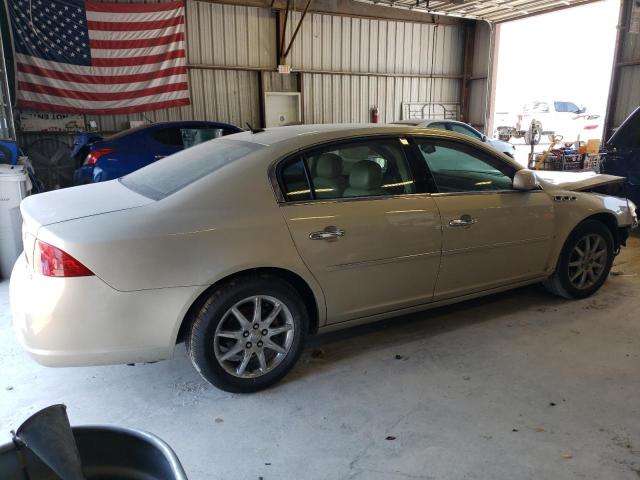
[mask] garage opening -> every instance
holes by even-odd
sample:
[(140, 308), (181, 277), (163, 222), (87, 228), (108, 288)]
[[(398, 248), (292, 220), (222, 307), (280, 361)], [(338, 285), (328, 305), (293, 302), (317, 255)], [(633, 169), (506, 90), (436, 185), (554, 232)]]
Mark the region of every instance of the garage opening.
[(602, 139), (616, 38), (616, 29), (620, 5), (616, 0), (606, 0), (503, 23), (496, 24), (495, 62), (494, 66), (495, 80), (493, 87), (495, 106), (493, 124), (495, 135), (516, 145), (515, 158), (526, 166), (533, 142), (535, 152), (541, 152), (549, 148), (555, 137), (563, 137), (557, 146), (592, 140), (592, 144)]

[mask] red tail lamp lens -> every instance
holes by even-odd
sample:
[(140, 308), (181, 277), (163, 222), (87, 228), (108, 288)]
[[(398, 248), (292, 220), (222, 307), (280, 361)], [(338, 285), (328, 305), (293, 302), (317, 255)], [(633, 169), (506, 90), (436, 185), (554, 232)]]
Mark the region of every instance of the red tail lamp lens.
[(586, 130), (592, 130), (598, 128), (598, 125), (588, 125), (583, 128)]
[(45, 276), (54, 277), (70, 277), (91, 276), (95, 275), (90, 270), (70, 255), (60, 249), (42, 241), (38, 240), (36, 244), (36, 251), (34, 257), (34, 261), (37, 272)]
[(98, 161), (100, 157), (106, 154), (112, 153), (113, 150), (108, 148), (103, 148), (105, 149), (98, 149), (93, 151), (88, 154), (85, 160), (85, 165), (95, 165), (97, 161)]

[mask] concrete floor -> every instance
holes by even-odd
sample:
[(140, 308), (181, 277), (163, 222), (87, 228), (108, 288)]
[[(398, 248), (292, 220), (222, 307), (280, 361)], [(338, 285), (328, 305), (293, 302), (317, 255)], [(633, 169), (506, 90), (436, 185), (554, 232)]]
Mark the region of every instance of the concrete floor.
[(224, 393), (205, 384), (191, 367), (181, 346), (173, 360), (150, 365), (63, 369), (47, 369), (36, 364), (18, 347), (11, 330), (6, 281), (0, 285), (0, 412), (0, 444), (9, 439), (8, 431), (37, 409), (53, 403), (66, 403), (73, 424), (113, 424), (144, 429), (158, 435), (174, 446), (191, 480), (220, 479), (479, 479), (640, 479), (640, 240), (636, 237), (617, 259), (613, 274), (600, 292), (590, 299), (571, 302), (552, 297), (536, 286), (315, 339), (292, 374), (279, 386), (258, 394), (242, 396)]

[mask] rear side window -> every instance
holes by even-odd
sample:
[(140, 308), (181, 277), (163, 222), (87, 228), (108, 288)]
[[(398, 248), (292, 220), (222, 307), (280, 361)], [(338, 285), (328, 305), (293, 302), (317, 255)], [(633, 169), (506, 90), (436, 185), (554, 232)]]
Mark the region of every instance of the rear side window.
[(466, 135), (470, 137), (478, 140), (482, 140), (482, 136), (476, 131), (464, 125), (459, 124), (455, 123), (450, 123), (450, 127), (452, 131)]
[(415, 182), (403, 146), (408, 144), (405, 139), (395, 138), (371, 138), (366, 139), (328, 144), (305, 153), (302, 159), (297, 158), (281, 168), (280, 173), (281, 186), (287, 201), (360, 197), (374, 197), (392, 195), (411, 194), (416, 192)]
[(263, 148), (263, 145), (249, 142), (218, 139), (214, 142), (211, 142), (187, 149), (162, 159), (121, 178), (120, 182), (129, 189), (155, 200), (159, 200), (212, 173), (225, 165), (254, 153)]
[(183, 142), (181, 133), (181, 129), (177, 128), (164, 128), (155, 130), (150, 133), (151, 137), (158, 142), (164, 145), (177, 146), (183, 146)]
[(285, 197), (287, 201), (303, 201), (312, 199), (310, 186), (308, 182), (304, 164), (302, 158), (298, 157), (297, 158), (285, 164), (285, 165), (281, 170), (280, 177)]

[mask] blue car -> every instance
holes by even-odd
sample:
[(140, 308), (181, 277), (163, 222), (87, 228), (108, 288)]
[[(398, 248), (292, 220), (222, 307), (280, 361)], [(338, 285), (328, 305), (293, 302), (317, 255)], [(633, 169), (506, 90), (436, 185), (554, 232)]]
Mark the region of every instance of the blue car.
[(624, 195), (637, 205), (640, 205), (640, 107), (638, 107), (620, 126), (606, 143), (604, 147), (605, 154), (604, 159), (601, 165), (601, 173), (616, 175), (626, 177), (624, 188)]
[(243, 131), (238, 127), (225, 123), (201, 121), (182, 121), (151, 124), (127, 130), (85, 146), (86, 156), (83, 165), (74, 172), (74, 183), (77, 185), (100, 182), (118, 178), (141, 168), (171, 154), (205, 141)]

